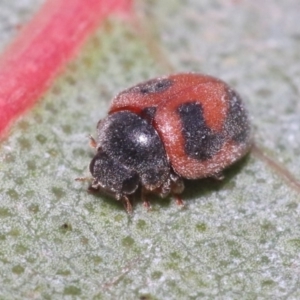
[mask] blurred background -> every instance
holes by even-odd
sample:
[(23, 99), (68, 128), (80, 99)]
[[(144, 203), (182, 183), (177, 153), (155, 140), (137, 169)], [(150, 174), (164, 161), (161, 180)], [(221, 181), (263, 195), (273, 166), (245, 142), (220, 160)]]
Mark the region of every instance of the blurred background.
[[(299, 279), (300, 257), (299, 197), (300, 187), (300, 104), (299, 97), (300, 75), (299, 61), (300, 49), (300, 4), (298, 0), (276, 1), (227, 0), (181, 1), (136, 0), (133, 4), (133, 15), (125, 20), (114, 15), (107, 19), (88, 40), (77, 56), (67, 67), (36, 105), (13, 125), (9, 135), (0, 145), (0, 299), (221, 299), (300, 299)], [(151, 77), (182, 71), (194, 71), (213, 75), (229, 83), (242, 95), (251, 116), (256, 149), (239, 163), (226, 171), (224, 182), (205, 180), (186, 183), (184, 197), (186, 209), (179, 209), (171, 199), (152, 199), (153, 211), (147, 212), (139, 199), (134, 202), (134, 216), (129, 216), (120, 204), (109, 198), (87, 194), (85, 185), (74, 181), (75, 177), (88, 175), (88, 165), (93, 153), (88, 144), (88, 134), (94, 134), (97, 121), (106, 115), (112, 97), (125, 88)], [(0, 0), (0, 51), (4, 49), (45, 2), (40, 0), (14, 1)]]

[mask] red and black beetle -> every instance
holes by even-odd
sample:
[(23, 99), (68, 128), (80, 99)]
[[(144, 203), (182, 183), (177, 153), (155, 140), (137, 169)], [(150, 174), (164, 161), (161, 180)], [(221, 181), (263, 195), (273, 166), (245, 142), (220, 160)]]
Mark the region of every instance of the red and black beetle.
[(178, 195), (182, 193), (184, 189), (183, 179), (199, 179), (209, 177), (221, 178), (223, 170), (241, 158), (249, 151), (251, 144), (251, 133), (248, 115), (240, 96), (224, 82), (211, 76), (193, 73), (183, 73), (163, 77), (155, 78), (132, 87), (118, 94), (113, 100), (107, 117), (99, 122), (97, 126), (97, 141), (91, 137), (91, 145), (96, 148), (96, 154), (89, 165), (93, 179), (90, 190), (102, 191), (123, 202), (128, 212), (132, 211), (130, 197), (141, 187), (145, 206), (150, 207), (146, 194), (151, 193), (157, 194), (162, 197), (172, 194), (179, 199)]

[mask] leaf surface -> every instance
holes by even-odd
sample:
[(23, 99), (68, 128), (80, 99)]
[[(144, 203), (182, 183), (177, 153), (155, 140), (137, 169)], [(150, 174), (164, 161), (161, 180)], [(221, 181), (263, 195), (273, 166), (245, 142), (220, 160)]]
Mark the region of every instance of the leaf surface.
[[(300, 15), (298, 0), (279, 1), (204, 1), (191, 0), (187, 1), (138, 1), (135, 8), (139, 16), (138, 27), (114, 19), (107, 22), (87, 44), (81, 53), (38, 104), (13, 127), (11, 135), (1, 144), (0, 155), (0, 298), (91, 299), (241, 299), (299, 298), (300, 234), (299, 216), (300, 144), (300, 106), (299, 97), (300, 75), (299, 69), (300, 37), (298, 22)], [(251, 114), (257, 149), (239, 163), (226, 171), (224, 181), (205, 180), (186, 183), (186, 190), (183, 195), (186, 205), (185, 209), (179, 209), (171, 199), (152, 199), (153, 210), (148, 213), (136, 198), (133, 216), (128, 216), (120, 204), (109, 198), (87, 194), (85, 185), (74, 181), (75, 177), (88, 175), (88, 164), (94, 152), (88, 147), (88, 134), (94, 134), (97, 121), (106, 115), (111, 98), (123, 89), (143, 80), (170, 72), (175, 71), (196, 71), (220, 77), (235, 87), (243, 97)], [(22, 12), (11, 8), (6, 0), (1, 3), (13, 17), (23, 19)], [(0, 34), (5, 36), (3, 19)], [(33, 10), (37, 1), (30, 1)], [(270, 161), (258, 154), (263, 152)]]

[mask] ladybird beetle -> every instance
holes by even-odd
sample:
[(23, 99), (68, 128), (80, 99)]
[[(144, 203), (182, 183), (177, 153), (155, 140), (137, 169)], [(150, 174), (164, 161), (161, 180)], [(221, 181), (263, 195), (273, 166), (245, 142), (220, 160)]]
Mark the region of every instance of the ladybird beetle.
[(93, 178), (89, 190), (104, 192), (123, 202), (127, 212), (133, 211), (130, 198), (141, 186), (141, 192), (145, 207), (151, 208), (147, 198), (147, 194), (152, 193), (164, 197), (171, 194), (182, 204), (179, 194), (183, 193), (184, 187), (183, 179), (198, 179), (210, 177), (222, 179), (222, 171), (245, 155), (251, 147), (251, 132), (248, 115), (240, 96), (224, 82), (211, 76), (193, 73), (183, 73), (152, 79), (134, 86), (118, 94), (113, 100), (107, 117), (99, 121), (97, 127), (97, 141), (91, 137), (90, 144), (96, 149), (96, 153), (89, 166)]

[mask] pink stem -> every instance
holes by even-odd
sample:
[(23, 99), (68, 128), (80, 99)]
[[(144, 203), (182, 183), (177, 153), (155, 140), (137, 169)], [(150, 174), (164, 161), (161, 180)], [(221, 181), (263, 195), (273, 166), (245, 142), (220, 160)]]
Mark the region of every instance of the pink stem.
[(14, 119), (33, 105), (49, 86), (57, 75), (76, 53), (89, 34), (109, 15), (117, 12), (125, 14), (129, 12), (132, 4), (132, 0), (48, 0), (36, 15), (21, 31), (19, 35), (0, 57), (0, 135), (2, 135)]

